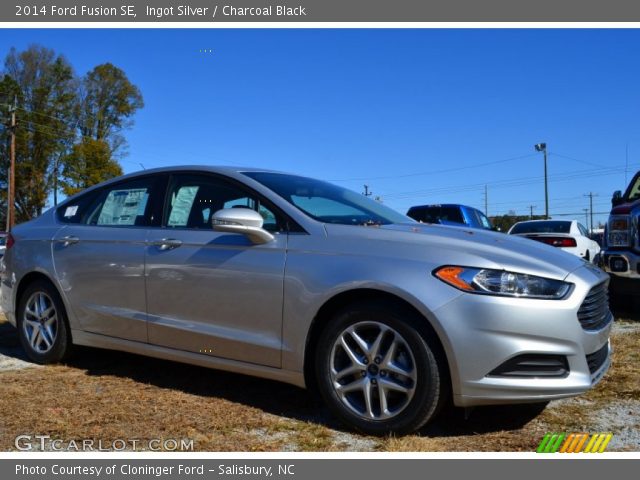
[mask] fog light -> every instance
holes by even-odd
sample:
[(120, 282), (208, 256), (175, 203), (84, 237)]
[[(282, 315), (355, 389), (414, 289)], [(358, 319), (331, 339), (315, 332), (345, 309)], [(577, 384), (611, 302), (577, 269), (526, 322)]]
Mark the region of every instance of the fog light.
[(611, 271), (614, 272), (626, 272), (628, 269), (628, 264), (627, 260), (623, 257), (611, 257), (609, 262)]

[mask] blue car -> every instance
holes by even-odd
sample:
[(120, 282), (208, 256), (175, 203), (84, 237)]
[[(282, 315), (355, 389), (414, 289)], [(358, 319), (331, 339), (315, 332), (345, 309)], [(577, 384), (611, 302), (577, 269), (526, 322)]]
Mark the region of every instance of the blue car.
[(420, 222), (456, 226), (465, 226), (470, 228), (474, 228), (488, 230), (495, 230), (490, 221), (484, 213), (477, 209), (472, 207), (458, 204), (437, 204), (433, 205), (412, 206), (408, 211), (406, 215)]

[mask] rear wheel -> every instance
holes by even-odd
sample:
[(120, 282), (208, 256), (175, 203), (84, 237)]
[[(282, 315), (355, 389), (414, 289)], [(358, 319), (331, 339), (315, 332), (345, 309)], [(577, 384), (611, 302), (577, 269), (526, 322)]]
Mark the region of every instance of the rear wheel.
[(591, 257), (590, 256), (590, 252), (591, 251), (587, 250), (586, 251), (584, 258), (586, 261), (590, 261)]
[(442, 359), (438, 359), (437, 350), (432, 339), (421, 333), (420, 322), (426, 321), (414, 313), (387, 303), (371, 302), (352, 305), (337, 313), (321, 335), (316, 352), (316, 372), (320, 391), (331, 412), (347, 424), (367, 434), (408, 433), (420, 428), (436, 414), (444, 399)]
[(27, 287), (19, 300), (17, 312), (17, 324), (20, 341), (29, 358), (35, 362), (45, 364), (58, 362), (65, 358), (70, 352), (71, 344), (65, 309), (58, 293), (52, 285), (44, 281), (36, 281)]

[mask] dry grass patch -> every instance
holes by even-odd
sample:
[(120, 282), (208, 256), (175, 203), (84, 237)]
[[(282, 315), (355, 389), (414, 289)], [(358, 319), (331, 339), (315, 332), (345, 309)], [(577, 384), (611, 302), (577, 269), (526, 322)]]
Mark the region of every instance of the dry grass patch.
[[(106, 444), (116, 439), (138, 439), (142, 445), (147, 439), (193, 439), (197, 451), (330, 451), (378, 450), (395, 451), (533, 451), (544, 433), (598, 427), (598, 409), (609, 408), (603, 418), (617, 418), (619, 412), (610, 410), (612, 404), (633, 413), (640, 402), (640, 364), (639, 359), (640, 329), (630, 328), (613, 336), (614, 353), (613, 366), (605, 380), (594, 390), (576, 399), (555, 402), (542, 412), (534, 406), (508, 406), (477, 408), (467, 420), (461, 409), (450, 409), (418, 434), (403, 437), (374, 438), (351, 433), (338, 424), (308, 392), (288, 385), (176, 363), (116, 352), (84, 348), (66, 365), (0, 372), (0, 410), (4, 413), (0, 420), (0, 451), (13, 450), (15, 436), (21, 434), (39, 434), (67, 440), (100, 439)], [(0, 320), (0, 354), (11, 355), (17, 343), (16, 330)], [(631, 422), (630, 430), (620, 445), (618, 449), (633, 448), (638, 428)]]

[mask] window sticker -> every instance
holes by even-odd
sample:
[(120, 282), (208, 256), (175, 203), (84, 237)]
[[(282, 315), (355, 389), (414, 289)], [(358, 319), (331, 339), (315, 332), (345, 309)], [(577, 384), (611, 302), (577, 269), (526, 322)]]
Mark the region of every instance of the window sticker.
[(73, 206), (70, 206), (65, 209), (64, 217), (72, 217), (76, 215), (78, 208), (77, 204)]
[(110, 191), (101, 210), (97, 225), (135, 225), (137, 217), (144, 214), (148, 197), (147, 188), (139, 188), (141, 189), (119, 190)]
[(171, 210), (168, 221), (168, 226), (173, 227), (183, 227), (187, 226), (191, 210), (196, 196), (200, 186), (183, 186), (174, 194), (172, 199)]

